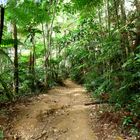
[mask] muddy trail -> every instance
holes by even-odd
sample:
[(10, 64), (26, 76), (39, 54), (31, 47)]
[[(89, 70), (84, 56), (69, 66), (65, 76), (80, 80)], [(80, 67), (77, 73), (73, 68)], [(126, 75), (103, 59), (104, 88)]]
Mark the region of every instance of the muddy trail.
[[(85, 106), (85, 104), (91, 101), (91, 99), (88, 93), (86, 93), (85, 89), (79, 85), (76, 84), (69, 80), (65, 80), (65, 87), (56, 87), (52, 89), (46, 94), (42, 94), (36, 97), (34, 97), (25, 102), (19, 103), (11, 107), (11, 115), (6, 118), (10, 117), (10, 122), (8, 122), (5, 131), (5, 140), (123, 140), (117, 133), (111, 132), (113, 128), (104, 128), (105, 126), (95, 125), (96, 112), (97, 110), (96, 105)], [(93, 129), (98, 129), (94, 132)], [(6, 124), (3, 120), (2, 122)], [(97, 128), (92, 127), (97, 126)], [(110, 135), (111, 133), (111, 137), (109, 137)]]

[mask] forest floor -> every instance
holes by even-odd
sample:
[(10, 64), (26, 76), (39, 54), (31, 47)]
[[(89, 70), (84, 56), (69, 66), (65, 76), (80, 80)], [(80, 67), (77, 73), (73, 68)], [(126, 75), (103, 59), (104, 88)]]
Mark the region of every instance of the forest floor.
[[(123, 140), (125, 139), (130, 140), (131, 138), (125, 136), (118, 132), (115, 123), (110, 125), (110, 121), (105, 121), (104, 117), (99, 123), (99, 118), (98, 114), (102, 111), (100, 109), (99, 111), (100, 105), (84, 105), (87, 103), (91, 102), (91, 98), (84, 88), (80, 86), (69, 80), (65, 80), (65, 87), (56, 87), (50, 90), (45, 94), (41, 94), (35, 97), (30, 98), (25, 101), (19, 102), (13, 105), (3, 108), (0, 113), (0, 125), (4, 132), (4, 136), (5, 136), (4, 140)], [(103, 106), (106, 107), (106, 105)]]

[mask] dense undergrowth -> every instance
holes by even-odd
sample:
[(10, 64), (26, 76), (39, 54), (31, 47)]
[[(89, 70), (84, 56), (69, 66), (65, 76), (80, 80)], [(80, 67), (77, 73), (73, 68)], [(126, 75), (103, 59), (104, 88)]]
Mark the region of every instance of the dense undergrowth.
[[(76, 44), (74, 43), (75, 47), (69, 47), (73, 50), (68, 50), (68, 52), (73, 52), (69, 55), (68, 53), (68, 59), (71, 61), (70, 76), (71, 78), (81, 84), (84, 84), (86, 88), (90, 91), (97, 100), (102, 101), (108, 101), (114, 106), (116, 111), (121, 110), (123, 111), (122, 117), (122, 125), (128, 128), (131, 133), (139, 135), (139, 131), (140, 121), (139, 123), (140, 111), (139, 109), (140, 105), (140, 71), (139, 73), (140, 63), (139, 46), (136, 47), (138, 48), (134, 51), (135, 52), (131, 51), (126, 55), (120, 45), (120, 40), (119, 33), (115, 33), (114, 32), (115, 36), (101, 38), (104, 40), (96, 40), (98, 43), (98, 45), (93, 47), (88, 44), (91, 42), (86, 42), (88, 37), (89, 41), (91, 36), (92, 39), (94, 34), (85, 34), (89, 36), (86, 38), (81, 37), (81, 39), (77, 40)], [(96, 39), (98, 38), (98, 34), (95, 38)], [(83, 44), (81, 48), (81, 43)]]

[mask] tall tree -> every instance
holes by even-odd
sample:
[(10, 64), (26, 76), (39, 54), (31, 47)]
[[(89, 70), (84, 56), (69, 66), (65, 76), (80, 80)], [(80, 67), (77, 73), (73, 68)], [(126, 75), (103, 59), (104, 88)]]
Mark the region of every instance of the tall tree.
[(128, 34), (127, 29), (126, 31), (126, 26), (127, 22), (126, 24), (127, 20), (125, 8), (125, 0), (121, 0), (120, 2), (121, 12), (121, 21), (123, 28), (121, 32), (121, 36), (122, 48), (126, 49), (125, 50), (125, 53), (127, 57), (129, 52), (130, 51), (129, 47)]
[(137, 19), (137, 21), (136, 25), (137, 23), (136, 28), (136, 36), (133, 48), (136, 49), (136, 47), (140, 45), (140, 1), (139, 0), (135, 0), (135, 4), (137, 16), (136, 15)]
[(18, 67), (18, 45), (17, 32), (17, 28), (16, 23), (13, 23), (13, 31), (14, 45), (14, 93), (18, 94), (16, 93), (18, 93), (19, 85), (19, 77), (18, 70), (19, 72)]
[[(45, 69), (46, 67), (45, 71), (47, 72), (48, 71), (48, 67), (52, 67), (51, 66), (49, 62), (50, 58), (51, 60), (51, 49), (52, 45), (51, 47), (52, 43), (52, 36), (54, 24), (54, 22), (57, 12), (58, 0), (54, 1), (50, 0), (49, 3), (49, 7), (50, 7), (48, 11), (48, 15), (49, 14), (51, 18), (50, 23), (46, 23), (47, 36), (46, 34), (47, 38), (47, 46), (45, 58)], [(48, 74), (46, 72), (46, 77), (45, 79), (46, 83), (44, 84), (48, 84), (47, 83)]]
[(4, 24), (4, 14), (5, 10), (4, 7), (0, 6), (0, 44), (1, 44), (3, 32)]

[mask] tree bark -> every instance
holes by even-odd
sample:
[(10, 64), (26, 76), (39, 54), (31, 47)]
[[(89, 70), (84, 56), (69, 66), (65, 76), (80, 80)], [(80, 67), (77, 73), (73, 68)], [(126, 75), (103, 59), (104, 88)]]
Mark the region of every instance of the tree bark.
[(116, 18), (116, 23), (117, 21), (116, 25), (118, 29), (120, 28), (119, 21), (119, 11), (118, 13), (119, 9), (119, 2), (116, 0), (114, 0), (114, 5)]
[[(42, 34), (43, 38), (44, 52), (44, 63), (46, 59), (45, 55), (46, 57), (46, 36), (44, 26), (43, 22), (42, 24)], [(44, 71), (44, 82), (46, 85), (46, 67), (45, 63), (43, 67)]]
[[(51, 69), (51, 63), (50, 62), (51, 56), (51, 52), (52, 38), (53, 29), (54, 21), (56, 14), (56, 10), (58, 2), (58, 0), (54, 1), (50, 0), (50, 5), (52, 5), (53, 6), (52, 17), (51, 23), (49, 24), (50, 25), (46, 24), (47, 34), (47, 46), (48, 48), (46, 50), (45, 62), (46, 74), (46, 78), (45, 79), (46, 83), (45, 83), (47, 86), (48, 75), (47, 70), (49, 66)], [(48, 14), (50, 14), (51, 11), (49, 10)], [(51, 73), (52, 75), (52, 72)]]
[(4, 26), (4, 14), (5, 10), (2, 6), (0, 9), (1, 18), (0, 16), (0, 45), (2, 41), (3, 30)]
[(140, 43), (140, 1), (139, 0), (135, 0), (135, 4), (136, 10), (138, 16), (136, 30), (136, 37), (133, 48), (135, 50), (138, 45), (139, 47)]
[(125, 55), (128, 56), (129, 51), (130, 53), (129, 42), (128, 37), (128, 33), (125, 28), (126, 24), (127, 16), (126, 18), (125, 5), (124, 7), (125, 3), (125, 0), (121, 0), (120, 6), (121, 8), (121, 21), (123, 28), (121, 32), (121, 44), (122, 48), (125, 48)]
[[(33, 77), (32, 81), (33, 79), (32, 84), (32, 92), (35, 92), (35, 58), (36, 60), (35, 55), (36, 57), (35, 53), (36, 49), (35, 51), (35, 44), (34, 40), (35, 42), (34, 38), (34, 36), (32, 42), (33, 47), (33, 51), (32, 60), (33, 60), (32, 67), (32, 75)], [(35, 37), (35, 34), (34, 35)]]
[(109, 38), (110, 36), (111, 26), (110, 15), (110, 11), (109, 0), (107, 0), (107, 12), (108, 24), (108, 28)]
[(16, 93), (17, 95), (19, 88), (19, 77), (18, 62), (18, 47), (17, 32), (17, 27), (15, 23), (13, 25), (14, 33), (13, 31), (14, 43), (14, 93)]
[(31, 85), (30, 89), (31, 87), (31, 92), (35, 92), (35, 43), (34, 36), (35, 38), (35, 34), (34, 32), (31, 36), (32, 50), (31, 48), (30, 54), (29, 67), (29, 73), (31, 77), (30, 81), (31, 79)]

